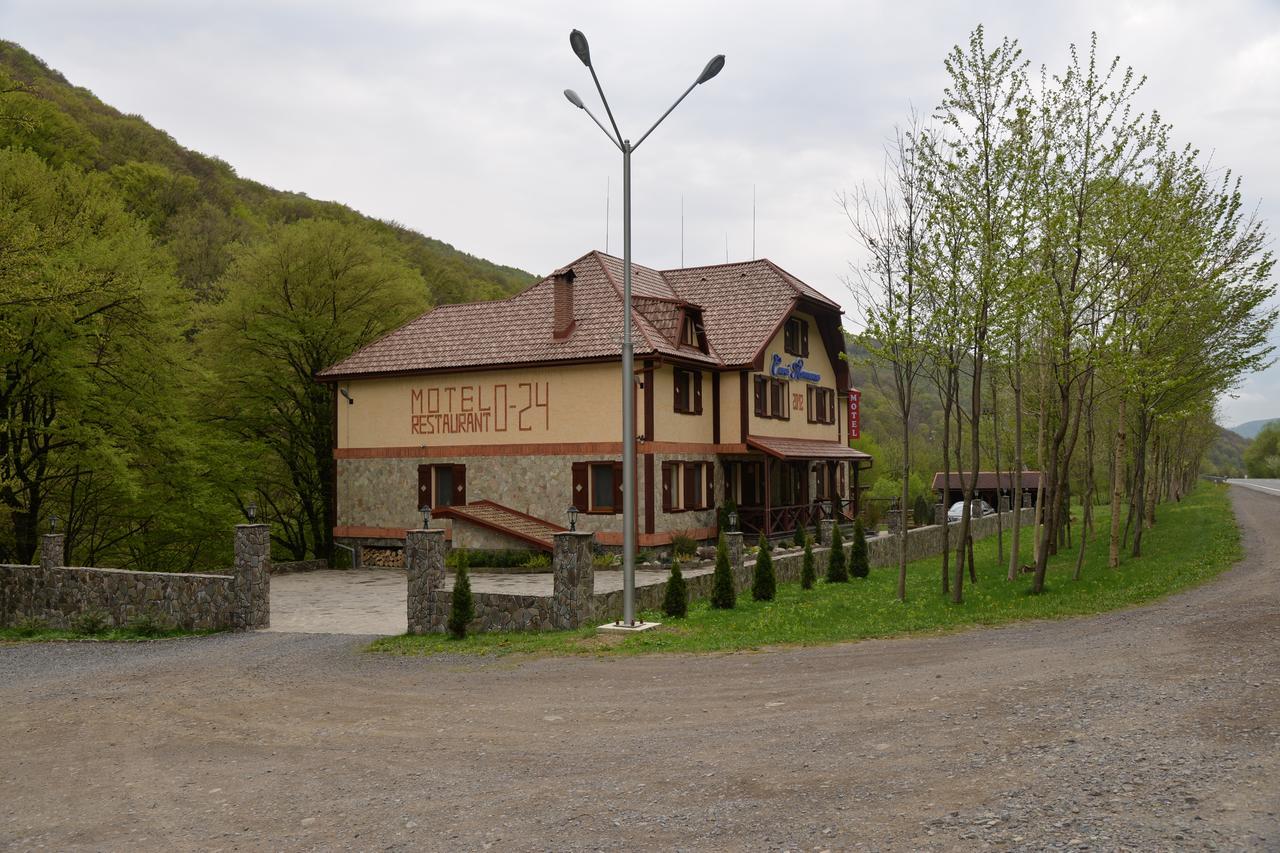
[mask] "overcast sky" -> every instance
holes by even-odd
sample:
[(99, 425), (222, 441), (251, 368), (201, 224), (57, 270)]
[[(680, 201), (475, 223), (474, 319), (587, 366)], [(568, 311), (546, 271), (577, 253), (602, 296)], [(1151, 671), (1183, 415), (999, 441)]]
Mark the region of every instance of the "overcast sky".
[[(588, 34), (596, 67), (624, 134), (637, 139), (717, 52), (728, 56), (722, 75), (694, 92), (633, 157), (634, 259), (661, 268), (681, 265), (681, 198), (686, 266), (752, 256), (752, 195), (757, 195), (755, 255), (768, 257), (847, 306), (852, 302), (841, 281), (854, 251), (834, 196), (876, 176), (885, 142), (912, 106), (932, 111), (944, 86), (942, 58), (980, 22), (991, 38), (1016, 37), (1034, 66), (1063, 67), (1070, 42), (1085, 44), (1096, 29), (1103, 56), (1117, 55), (1149, 78), (1140, 103), (1161, 110), (1180, 140), (1212, 152), (1215, 163), (1244, 175), (1244, 191), (1277, 233), (1280, 217), (1280, 4), (1239, 0), (1191, 3), (1121, 2), (1026, 3), (815, 2), (631, 3), (258, 0), (0, 0), (0, 37), (16, 41), (104, 100), (169, 132), (183, 145), (227, 160), (242, 176), (395, 220), (485, 258), (542, 274), (606, 243), (606, 188), (611, 190), (608, 249), (621, 255), (621, 156), (560, 91), (572, 87), (597, 106), (589, 73), (570, 52), (566, 35), (575, 26)], [(1250, 379), (1221, 406), (1223, 424), (1280, 415), (1280, 366)]]

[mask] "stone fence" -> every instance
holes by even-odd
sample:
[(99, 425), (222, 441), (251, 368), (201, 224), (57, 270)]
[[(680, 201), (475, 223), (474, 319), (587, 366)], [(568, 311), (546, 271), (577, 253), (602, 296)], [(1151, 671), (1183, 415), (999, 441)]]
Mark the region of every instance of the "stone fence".
[[(472, 593), (475, 617), (468, 627), (468, 632), (492, 631), (570, 629), (621, 618), (623, 591), (595, 593), (590, 533), (560, 533), (555, 535), (552, 597), (486, 593)], [(445, 545), (442, 530), (409, 531), (405, 553), (408, 570), (408, 633), (444, 633), (451, 608), (450, 593), (443, 590)], [(744, 592), (750, 585), (756, 561), (746, 559), (742, 532), (724, 534), (737, 592)], [(942, 526), (933, 525), (913, 529), (907, 532), (907, 557), (910, 562), (942, 552)], [(798, 580), (802, 571), (803, 551), (774, 548), (774, 570), (779, 582)], [(868, 556), (872, 568), (897, 564), (897, 536), (884, 536), (868, 540)], [(666, 582), (636, 587), (636, 612), (660, 609), (665, 595)], [(713, 573), (685, 577), (691, 601), (711, 597)], [(972, 520), (971, 528), (975, 541), (996, 533), (997, 516)], [(824, 573), (830, 547), (813, 547), (819, 577)], [(1020, 521), (1024, 525), (1034, 522), (1034, 509), (1023, 509)], [(951, 525), (950, 547), (956, 546), (959, 522)], [(1015, 513), (1001, 513), (1001, 520), (1007, 528), (1013, 523)], [(829, 541), (829, 523), (822, 536)]]
[(0, 626), (14, 625), (26, 619), (39, 620), (52, 629), (69, 629), (83, 616), (100, 616), (110, 627), (122, 627), (139, 618), (154, 619), (185, 630), (215, 630), (260, 628), (269, 625), (270, 542), (268, 525), (238, 525), (235, 530), (235, 564), (231, 574), (167, 573), (63, 566), (64, 539), (62, 534), (43, 535), (39, 566), (0, 565)]

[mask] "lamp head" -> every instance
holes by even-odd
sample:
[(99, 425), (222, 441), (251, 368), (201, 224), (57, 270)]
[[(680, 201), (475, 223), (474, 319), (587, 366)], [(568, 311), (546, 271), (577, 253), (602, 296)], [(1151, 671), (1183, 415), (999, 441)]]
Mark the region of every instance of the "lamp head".
[(714, 57), (709, 61), (697, 79), (696, 83), (699, 84), (705, 83), (713, 78), (723, 69), (725, 62), (725, 56), (721, 54)]
[(251, 499), (246, 508), (247, 517), (249, 521), (254, 521), (256, 518), (257, 507), (256, 500)]
[(574, 29), (570, 35), (570, 43), (573, 51), (583, 64), (589, 68), (591, 67), (591, 63), (588, 43), (586, 37), (580, 30)]
[(569, 102), (574, 106), (580, 109), (585, 109), (585, 105), (580, 96), (572, 89), (564, 89), (564, 95)]
[(579, 511), (577, 507), (573, 505), (568, 507), (567, 512), (569, 520), (569, 528), (571, 532), (576, 531), (576, 523)]
[(419, 508), (423, 518), (423, 528), (424, 530), (429, 528), (431, 519), (431, 507), (428, 505), (424, 505)]
[(56, 533), (58, 528), (59, 518), (56, 514), (51, 514), (49, 520), (49, 525), (50, 533)]

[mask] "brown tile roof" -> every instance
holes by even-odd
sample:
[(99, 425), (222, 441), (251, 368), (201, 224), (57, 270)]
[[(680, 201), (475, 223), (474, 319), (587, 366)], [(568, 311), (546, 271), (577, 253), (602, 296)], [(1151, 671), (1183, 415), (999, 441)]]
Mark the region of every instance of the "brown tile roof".
[(465, 504), (438, 508), (433, 514), (437, 518), (461, 519), (511, 536), (542, 550), (552, 551), (554, 546), (553, 533), (564, 532), (565, 528), (488, 500), (483, 500)]
[[(390, 374), (484, 366), (617, 358), (620, 354), (623, 262), (618, 258), (593, 250), (562, 269), (573, 269), (575, 330), (562, 340), (552, 337), (553, 289), (550, 275), (508, 299), (440, 306), (394, 330), (318, 374), (323, 379)], [(654, 355), (710, 365), (743, 365), (751, 362), (798, 300), (808, 300), (837, 312), (840, 306), (766, 259), (730, 264), (660, 271), (633, 263), (632, 290), (636, 356)], [(677, 343), (682, 312), (685, 305), (701, 307), (709, 352), (705, 354)]]
[[(977, 478), (975, 489), (982, 490), (992, 490), (997, 488), (996, 472), (979, 472)], [(1038, 488), (1041, 474), (1037, 471), (1023, 471), (1022, 476), (1022, 486), (1024, 490)], [(1000, 488), (1010, 490), (1014, 487), (1013, 472), (1003, 471), (999, 473)], [(961, 478), (958, 472), (950, 472), (949, 483), (949, 491), (960, 491), (962, 487)], [(933, 480), (932, 489), (941, 492), (944, 476), (943, 472), (936, 472)], [(966, 474), (964, 479), (968, 479), (972, 475)]]
[(748, 436), (747, 441), (748, 446), (755, 448), (775, 457), (785, 459), (871, 459), (870, 454), (853, 449), (838, 441), (757, 436)]

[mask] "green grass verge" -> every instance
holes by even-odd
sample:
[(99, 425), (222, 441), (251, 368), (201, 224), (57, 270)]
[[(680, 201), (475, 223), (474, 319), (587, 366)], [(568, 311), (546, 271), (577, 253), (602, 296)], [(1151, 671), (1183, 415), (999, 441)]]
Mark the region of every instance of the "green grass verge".
[[(874, 568), (868, 578), (841, 584), (819, 583), (813, 590), (803, 591), (797, 583), (781, 584), (774, 602), (756, 602), (742, 594), (734, 611), (712, 610), (705, 601), (691, 604), (688, 616), (642, 634), (625, 637), (597, 635), (593, 627), (575, 631), (528, 633), (486, 633), (455, 640), (439, 635), (386, 637), (371, 644), (370, 651), (406, 655), (467, 654), (632, 654), (654, 652), (722, 652), (782, 645), (818, 645), (865, 638), (945, 631), (973, 625), (996, 625), (1020, 620), (1057, 618), (1101, 612), (1136, 605), (1202, 583), (1234, 564), (1243, 554), (1226, 487), (1204, 484), (1181, 502), (1161, 505), (1156, 526), (1143, 536), (1144, 555), (1137, 559), (1125, 558), (1118, 570), (1107, 569), (1109, 514), (1106, 507), (1095, 508), (1097, 533), (1088, 546), (1081, 580), (1073, 580), (1077, 549), (1069, 549), (1050, 560), (1044, 593), (1030, 595), (1031, 575), (1023, 575), (1015, 582), (1006, 581), (1007, 565), (999, 563), (995, 536), (974, 545), (980, 583), (964, 585), (964, 604), (956, 605), (940, 595), (940, 557), (929, 558), (909, 564), (907, 603), (896, 602), (896, 569)], [(1031, 562), (1030, 529), (1024, 529), (1023, 564)], [(659, 613), (646, 613), (645, 620), (663, 621)]]
[(96, 632), (86, 632), (39, 627), (34, 625), (0, 628), (0, 643), (23, 643), (61, 641), (96, 642), (137, 642), (212, 635), (219, 632), (211, 630), (200, 630), (196, 631), (140, 629), (127, 627), (108, 629)]

